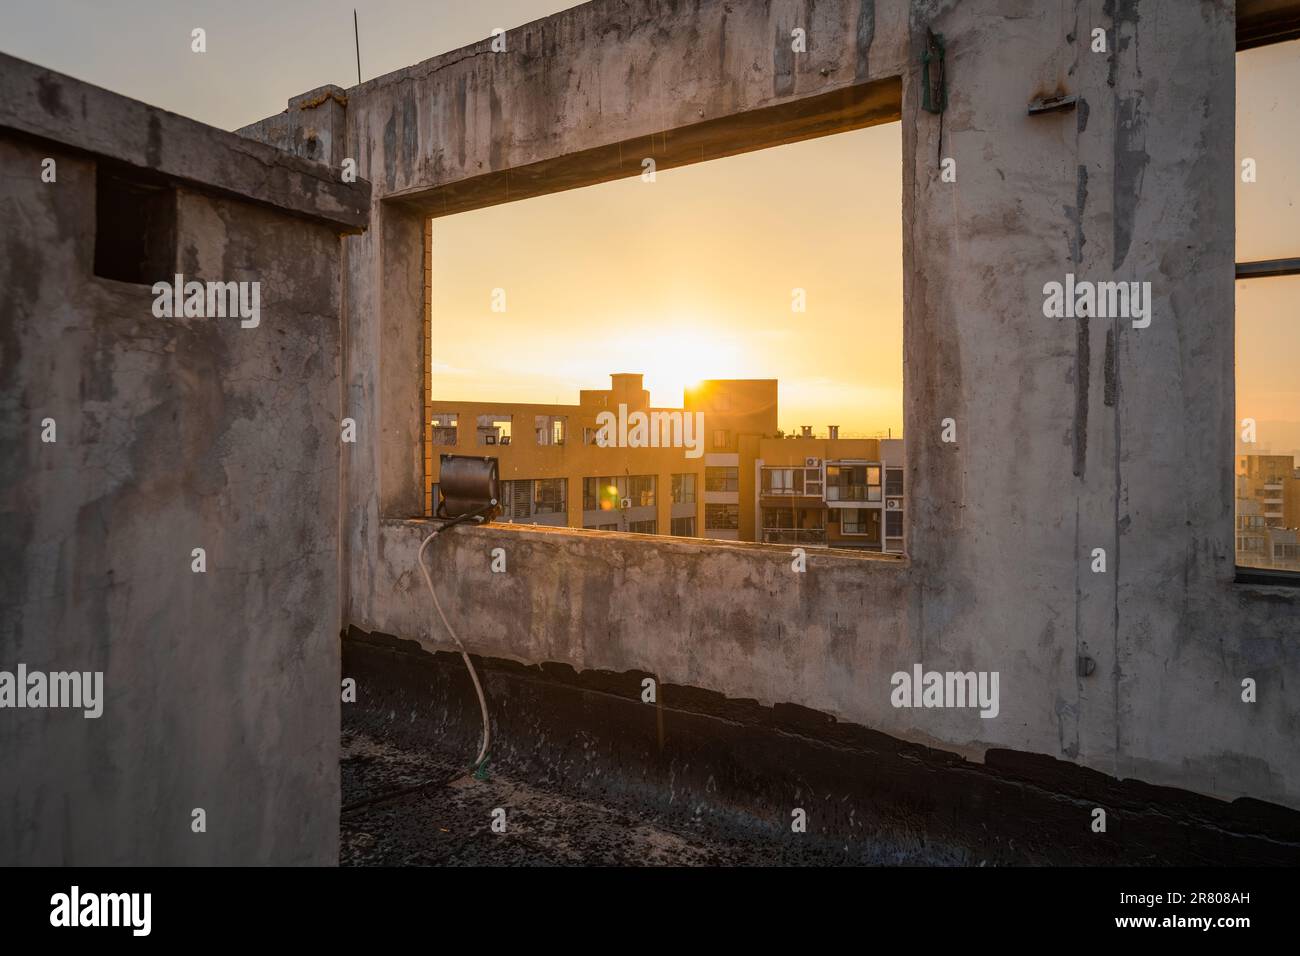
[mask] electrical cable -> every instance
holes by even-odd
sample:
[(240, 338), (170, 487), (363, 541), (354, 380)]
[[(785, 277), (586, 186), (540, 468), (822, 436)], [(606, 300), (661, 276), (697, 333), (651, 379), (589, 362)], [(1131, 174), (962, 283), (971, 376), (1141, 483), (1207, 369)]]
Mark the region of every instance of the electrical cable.
[[(447, 619), (438, 599), (429, 573), (423, 559), (425, 549), (436, 536), (456, 524), (470, 520), (481, 522), (483, 514), (495, 507), (496, 501), (475, 512), (448, 521), (429, 534), (423, 541), (417, 554), (417, 559), (438, 616), (459, 650), (468, 670), (475, 689), (480, 707), (483, 727), (481, 745), (472, 769), (477, 777), (482, 779), (481, 772), (485, 763), (490, 743), (490, 725), (485, 696), (480, 680), (464, 645)], [(355, 801), (342, 807), (340, 813), (345, 814), (360, 808), (387, 801), (438, 786), (444, 786), (459, 778), (459, 774), (447, 779), (438, 778), (407, 787), (385, 792)]]
[[(432, 540), (451, 524), (433, 530), (423, 541), (417, 555), (418, 562), (439, 618), (459, 650), (471, 677), (480, 705), (482, 721), (482, 740), (479, 752), (474, 762), (474, 770), (478, 772), (486, 758), (490, 742), (490, 724), (485, 697), (480, 681), (466, 648), (447, 619), (439, 601), (423, 557), (425, 549)], [(478, 514), (468, 517), (478, 518)]]

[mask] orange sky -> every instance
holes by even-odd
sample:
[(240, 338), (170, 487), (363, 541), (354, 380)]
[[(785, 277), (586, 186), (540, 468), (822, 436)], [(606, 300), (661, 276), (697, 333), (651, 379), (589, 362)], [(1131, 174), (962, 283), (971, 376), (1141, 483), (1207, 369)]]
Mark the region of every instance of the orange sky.
[[(434, 394), (438, 398), (499, 401), (576, 402), (579, 388), (607, 388), (610, 372), (644, 372), (653, 404), (680, 407), (683, 387), (700, 378), (777, 378), (780, 427), (841, 425), (841, 435), (902, 431), (902, 264), (900, 123), (890, 124), (656, 173), (654, 183), (632, 178), (434, 220)], [(505, 289), (507, 313), (491, 312), (492, 289)], [(792, 311), (792, 290), (805, 289), (807, 312)]]

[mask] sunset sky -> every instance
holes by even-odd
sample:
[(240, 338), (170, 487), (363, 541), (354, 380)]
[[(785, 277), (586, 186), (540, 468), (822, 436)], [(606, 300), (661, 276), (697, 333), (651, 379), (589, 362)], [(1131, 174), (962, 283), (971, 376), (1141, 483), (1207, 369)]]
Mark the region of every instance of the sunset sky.
[[(631, 179), (435, 221), (435, 324), (493, 323), (496, 333), (487, 345), (435, 349), (434, 393), (442, 397), (572, 402), (579, 387), (605, 387), (609, 371), (644, 371), (655, 402), (677, 404), (682, 384), (701, 376), (777, 377), (781, 382), (780, 426), (841, 424), (845, 433), (901, 428), (901, 320), (900, 126), (889, 125), (660, 173), (654, 185)], [(281, 0), (113, 0), (19, 0), (6, 4), (0, 50), (228, 130), (282, 110), (289, 97), (329, 82), (348, 88), (357, 81), (351, 10), (359, 9), (362, 74), (368, 79), (577, 4), (563, 0)], [(1300, 107), (1300, 40), (1239, 55), (1238, 158), (1255, 157), (1259, 181), (1238, 184), (1238, 259), (1300, 256)], [(1300, 277), (1238, 283), (1238, 415), (1259, 421), (1259, 451), (1300, 454)], [(198, 57), (189, 51), (189, 31), (197, 25), (208, 31), (208, 53)], [(487, 308), (494, 287), (506, 288), (508, 313), (494, 316)], [(808, 312), (790, 312), (790, 288), (808, 289)]]
[[(701, 378), (778, 378), (780, 427), (840, 425), (842, 436), (902, 430), (902, 276), (900, 123), (890, 124), (657, 173), (653, 184), (633, 178), (434, 220), (434, 395), (451, 399), (576, 402), (579, 388), (607, 388), (609, 372), (643, 372), (654, 404), (680, 407), (683, 387)], [(456, 329), (486, 325), (493, 334), (438, 339), (440, 319)], [(504, 288), (508, 312), (490, 312), (491, 289)], [(806, 290), (807, 312), (792, 312), (792, 288)]]

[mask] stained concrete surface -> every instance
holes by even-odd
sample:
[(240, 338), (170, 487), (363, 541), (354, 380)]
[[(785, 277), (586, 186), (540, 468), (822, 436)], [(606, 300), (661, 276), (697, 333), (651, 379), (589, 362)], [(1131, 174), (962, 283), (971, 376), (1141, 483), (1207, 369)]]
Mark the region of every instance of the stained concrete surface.
[[(0, 362), (0, 669), (103, 672), (103, 713), (97, 720), (57, 708), (5, 709), (0, 716), (0, 865), (333, 864), (337, 858), (339, 675), (339, 584), (340, 235), (365, 221), (368, 187), (340, 184), (328, 169), (0, 55)], [(156, 183), (176, 217), (163, 274), (128, 283), (95, 275), (96, 247), (117, 234), (98, 217), (99, 163)], [(260, 283), (260, 324), (245, 329), (237, 318), (154, 315), (151, 282), (177, 272), (189, 279)], [(56, 181), (41, 180), (46, 158), (56, 161)], [(41, 440), (46, 418), (56, 423), (55, 442)], [(192, 830), (196, 808), (206, 813), (206, 832)], [(205, 569), (195, 571), (194, 548), (204, 549)]]

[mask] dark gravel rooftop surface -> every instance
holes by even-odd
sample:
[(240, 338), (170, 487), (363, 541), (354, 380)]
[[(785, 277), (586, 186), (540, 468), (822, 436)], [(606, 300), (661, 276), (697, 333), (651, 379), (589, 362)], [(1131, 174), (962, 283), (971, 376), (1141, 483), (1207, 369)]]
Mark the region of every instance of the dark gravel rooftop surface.
[[(405, 750), (355, 729), (343, 733), (343, 806), (433, 781), (428, 788), (361, 806), (342, 815), (340, 863), (346, 866), (542, 866), (893, 865), (980, 864), (961, 851), (925, 845), (924, 840), (908, 838), (891, 845), (837, 846), (719, 806), (679, 806), (669, 810), (639, 805), (604, 805), (555, 784), (530, 781), (489, 766), (484, 781), (465, 773), (464, 762), (436, 753)], [(505, 810), (505, 833), (493, 832), (493, 810)]]

